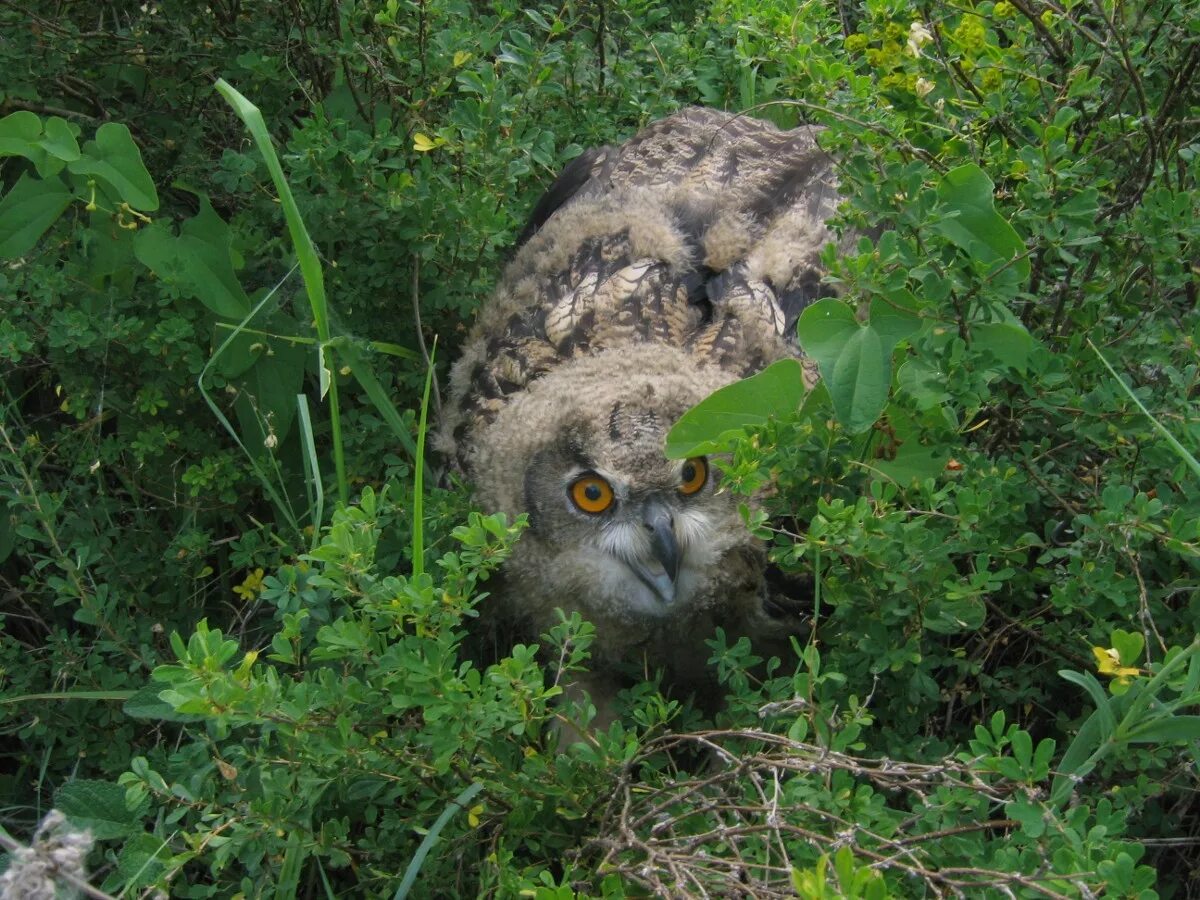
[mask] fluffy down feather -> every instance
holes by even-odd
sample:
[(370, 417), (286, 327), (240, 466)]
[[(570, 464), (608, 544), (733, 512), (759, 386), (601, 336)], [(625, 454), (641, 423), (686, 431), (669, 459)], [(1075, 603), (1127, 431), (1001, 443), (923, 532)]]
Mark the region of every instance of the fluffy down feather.
[[(817, 145), (813, 127), (782, 131), (760, 120), (704, 109), (688, 109), (652, 124), (620, 147), (592, 149), (569, 165), (536, 207), (516, 254), (481, 313), (451, 374), (450, 397), (436, 445), (475, 487), (478, 505), (490, 511), (530, 514), (531, 524), (506, 567), (504, 585), (490, 611), (535, 634), (556, 622), (555, 609), (576, 610), (597, 626), (592, 678), (585, 684), (602, 710), (622, 665), (666, 669), (669, 682), (694, 687), (705, 684), (703, 640), (719, 625), (732, 634), (781, 635), (800, 623), (767, 614), (778, 609), (766, 585), (764, 551), (748, 533), (714, 471), (692, 492), (701, 470), (663, 457), (664, 435), (681, 413), (716, 389), (783, 357), (801, 355), (790, 336), (802, 308), (825, 294), (819, 253), (834, 237), (824, 224), (838, 201), (832, 161)], [(607, 484), (609, 505), (599, 512), (582, 508), (574, 498), (581, 478)]]

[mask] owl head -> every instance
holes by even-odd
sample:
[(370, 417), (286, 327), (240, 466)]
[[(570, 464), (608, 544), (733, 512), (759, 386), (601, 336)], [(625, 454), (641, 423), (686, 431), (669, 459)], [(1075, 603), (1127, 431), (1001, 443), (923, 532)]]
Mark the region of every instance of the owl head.
[(726, 617), (739, 596), (749, 608), (761, 577), (762, 554), (739, 518), (736, 499), (721, 490), (719, 469), (708, 458), (667, 459), (665, 436), (678, 417), (730, 377), (719, 369), (700, 366), (691, 355), (674, 348), (641, 346), (579, 359), (534, 384), (500, 413), (479, 445), (471, 467), (484, 504), (514, 513), (525, 511), (530, 523), (507, 566), (509, 602), (540, 622), (555, 608), (580, 612), (604, 636), (620, 635), (621, 646), (628, 646), (631, 626), (647, 633), (671, 627), (690, 627), (720, 604)]

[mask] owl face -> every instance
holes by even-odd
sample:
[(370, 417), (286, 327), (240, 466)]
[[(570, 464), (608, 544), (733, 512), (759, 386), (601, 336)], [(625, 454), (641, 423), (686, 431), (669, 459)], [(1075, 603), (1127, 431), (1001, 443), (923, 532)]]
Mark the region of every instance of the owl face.
[(522, 541), (543, 579), (557, 578), (563, 592), (562, 607), (615, 616), (627, 621), (689, 616), (702, 601), (701, 585), (707, 585), (733, 534), (744, 533), (732, 498), (718, 492), (719, 474), (706, 457), (670, 461), (663, 454), (666, 431), (687, 405), (651, 391), (648, 396), (616, 400), (596, 428), (593, 409), (588, 419), (578, 419), (530, 459), (524, 478), (524, 506), (530, 517), (530, 531)]
[(705, 617), (730, 625), (757, 607), (763, 560), (762, 548), (747, 532), (734, 497), (720, 490), (720, 474), (711, 459), (670, 460), (665, 457), (665, 435), (683, 413), (735, 376), (717, 367), (702, 365), (685, 349), (643, 344), (576, 358), (534, 381), (502, 407), (473, 443), (467, 461), (480, 508), (527, 515), (530, 523), (505, 566), (505, 607), (541, 629), (555, 622), (554, 610), (577, 611), (595, 625), (598, 638), (592, 653), (619, 657), (641, 639), (671, 640), (688, 628), (704, 630)]

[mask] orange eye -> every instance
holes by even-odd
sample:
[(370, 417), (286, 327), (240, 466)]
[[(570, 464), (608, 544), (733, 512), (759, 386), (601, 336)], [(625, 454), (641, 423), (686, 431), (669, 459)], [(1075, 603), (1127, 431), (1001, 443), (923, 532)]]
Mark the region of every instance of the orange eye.
[(571, 484), (569, 491), (572, 500), (579, 509), (590, 514), (598, 514), (604, 512), (612, 505), (614, 498), (612, 489), (608, 482), (596, 474), (585, 474)]
[(707, 481), (708, 475), (708, 467), (705, 457), (695, 457), (687, 460), (681, 470), (681, 482), (679, 488), (680, 492), (686, 495), (694, 494), (703, 488)]

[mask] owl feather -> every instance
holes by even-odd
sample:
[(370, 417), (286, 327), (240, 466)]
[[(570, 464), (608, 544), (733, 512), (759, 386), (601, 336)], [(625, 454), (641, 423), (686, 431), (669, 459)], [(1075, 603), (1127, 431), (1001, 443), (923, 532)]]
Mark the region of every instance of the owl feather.
[[(618, 682), (616, 673), (629, 664), (664, 670), (670, 682), (692, 686), (705, 683), (705, 640), (719, 626), (734, 635), (788, 632), (769, 597), (764, 548), (744, 527), (734, 498), (720, 489), (719, 473), (706, 459), (670, 460), (664, 456), (665, 434), (682, 413), (715, 390), (784, 357), (802, 358), (792, 336), (796, 319), (807, 305), (830, 292), (822, 282), (821, 252), (835, 237), (825, 224), (838, 203), (833, 161), (818, 147), (815, 127), (786, 130), (753, 118), (693, 107), (652, 124), (621, 146), (592, 149), (572, 162), (536, 206), (516, 253), (475, 324), (451, 374), (450, 396), (436, 445), (475, 488), (478, 504), (490, 511), (529, 515), (530, 525), (506, 565), (503, 590), (491, 601), (493, 614), (537, 634), (557, 621), (555, 610), (577, 611), (596, 626), (591, 679), (584, 685), (602, 705)], [(806, 378), (814, 382), (816, 370), (805, 361)]]

